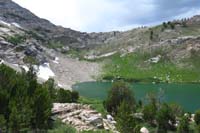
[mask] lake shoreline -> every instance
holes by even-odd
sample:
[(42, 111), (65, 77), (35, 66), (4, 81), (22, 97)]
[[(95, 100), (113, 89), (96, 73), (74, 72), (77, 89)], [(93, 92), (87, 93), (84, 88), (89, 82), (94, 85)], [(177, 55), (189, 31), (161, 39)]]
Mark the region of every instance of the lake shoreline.
[[(159, 95), (162, 93), (164, 101), (164, 102), (173, 103), (177, 103), (184, 107), (186, 110), (191, 112), (200, 108), (200, 103), (196, 102), (200, 100), (200, 98), (198, 94), (200, 94), (200, 84), (194, 83), (155, 83), (157, 84), (149, 83), (143, 83), (139, 82), (141, 83), (129, 83), (129, 85), (131, 89), (137, 100), (141, 100), (144, 101), (147, 94), (152, 93), (156, 93), (154, 94)], [(100, 100), (104, 100), (107, 96), (109, 89), (110, 87), (111, 89), (112, 82), (106, 81), (98, 81), (94, 82), (85, 82), (72, 85), (72, 89), (78, 91), (81, 96), (88, 98), (96, 99)]]

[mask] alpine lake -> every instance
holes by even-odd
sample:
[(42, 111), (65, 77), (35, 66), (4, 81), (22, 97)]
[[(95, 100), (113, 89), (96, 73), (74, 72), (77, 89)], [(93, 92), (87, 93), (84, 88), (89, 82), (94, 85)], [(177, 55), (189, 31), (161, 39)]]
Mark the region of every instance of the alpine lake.
[[(173, 103), (175, 103), (181, 105), (185, 111), (189, 112), (193, 112), (198, 109), (200, 109), (200, 84), (182, 83), (161, 83), (157, 84), (149, 83), (130, 83), (130, 87), (136, 99), (145, 102), (145, 101), (147, 94), (152, 93), (156, 93), (159, 98), (162, 102)], [(108, 92), (111, 87), (112, 83), (110, 82), (101, 82), (96, 81), (92, 82), (86, 82), (74, 84), (71, 89), (78, 91), (81, 96), (88, 98), (94, 99), (105, 100), (107, 96)]]

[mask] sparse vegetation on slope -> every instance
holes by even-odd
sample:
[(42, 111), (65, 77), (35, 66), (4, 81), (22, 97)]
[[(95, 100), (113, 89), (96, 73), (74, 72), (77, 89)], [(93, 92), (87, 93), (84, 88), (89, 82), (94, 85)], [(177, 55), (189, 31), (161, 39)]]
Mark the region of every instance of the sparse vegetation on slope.
[[(103, 70), (103, 78), (106, 79), (124, 79), (128, 81), (153, 82), (199, 82), (200, 80), (200, 71), (198, 70), (199, 66), (199, 61), (200, 63), (198, 56), (192, 57), (188, 59), (187, 63), (192, 63), (191, 65), (195, 67), (182, 67), (177, 64), (174, 63), (164, 55), (163, 54), (161, 50), (160, 52), (146, 53), (145, 52), (141, 53), (137, 52), (135, 53), (129, 54), (123, 57), (119, 57), (121, 56), (119, 55), (112, 56), (110, 60), (105, 63)], [(155, 57), (159, 55), (161, 56), (160, 60), (156, 63), (153, 63), (148, 60)]]
[(26, 39), (26, 37), (21, 35), (17, 35), (19, 34), (13, 36), (9, 36), (6, 38), (6, 42), (7, 41), (15, 45), (17, 45), (24, 42)]

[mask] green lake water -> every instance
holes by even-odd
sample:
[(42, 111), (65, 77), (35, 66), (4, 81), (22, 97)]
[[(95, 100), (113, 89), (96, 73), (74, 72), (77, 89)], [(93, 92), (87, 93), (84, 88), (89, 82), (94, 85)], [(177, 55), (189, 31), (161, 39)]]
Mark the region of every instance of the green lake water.
[[(146, 83), (148, 84), (142, 83), (132, 83), (130, 85), (136, 99), (144, 101), (145, 99), (146, 94), (151, 93), (151, 92), (159, 94), (162, 96), (161, 100), (166, 102), (169, 103), (176, 103), (181, 105), (185, 110), (186, 111), (193, 112), (198, 109), (200, 109), (200, 84), (165, 84), (167, 83), (160, 84), (156, 84)], [(111, 87), (111, 83), (109, 82), (85, 82), (83, 83), (79, 83), (72, 86), (73, 90), (77, 90), (80, 94), (82, 96), (89, 98), (93, 98), (103, 100), (106, 98), (108, 92), (110, 87)]]

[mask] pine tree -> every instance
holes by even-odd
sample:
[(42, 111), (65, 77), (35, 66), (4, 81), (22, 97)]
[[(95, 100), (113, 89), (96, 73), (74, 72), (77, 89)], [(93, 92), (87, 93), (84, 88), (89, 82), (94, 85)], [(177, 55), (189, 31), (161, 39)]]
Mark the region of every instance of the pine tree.
[(52, 103), (51, 100), (50, 95), (48, 89), (40, 85), (36, 90), (34, 94), (34, 98), (33, 111), (34, 115), (33, 116), (34, 119), (33, 123), (32, 128), (37, 129), (46, 129), (48, 125), (48, 120), (51, 114)]
[(17, 109), (16, 104), (14, 101), (11, 101), (9, 105), (10, 107), (9, 123), (9, 126), (12, 133), (16, 133), (20, 132), (20, 122), (19, 113)]
[(116, 125), (118, 129), (121, 133), (129, 133), (133, 132), (136, 125), (136, 121), (133, 116), (133, 112), (134, 113), (132, 109), (129, 104), (125, 101), (123, 101), (120, 105), (118, 109), (116, 117), (117, 123), (117, 125)]
[(120, 105), (122, 101), (125, 101), (130, 104), (128, 105), (134, 110), (136, 106), (135, 104), (135, 100), (133, 94), (133, 93), (129, 88), (127, 84), (125, 82), (119, 81), (120, 82), (115, 82), (112, 86), (110, 92), (109, 90), (108, 96), (105, 102), (104, 101), (104, 105), (108, 112), (110, 112), (114, 117), (117, 113), (117, 109)]
[(53, 102), (54, 100), (55, 102), (56, 96), (55, 82), (54, 79), (51, 78), (47, 80), (43, 85), (48, 89), (50, 96)]

